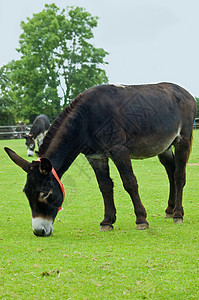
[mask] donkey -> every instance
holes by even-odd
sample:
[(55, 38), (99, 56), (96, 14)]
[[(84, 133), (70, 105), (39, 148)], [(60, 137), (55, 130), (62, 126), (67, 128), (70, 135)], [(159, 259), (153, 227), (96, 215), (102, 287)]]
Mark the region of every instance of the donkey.
[(34, 121), (29, 134), (28, 135), (24, 135), (22, 136), (26, 139), (27, 155), (29, 156), (33, 156), (35, 147), (35, 138), (37, 141), (38, 148), (42, 143), (44, 138), (50, 126), (50, 121), (48, 117), (46, 115), (42, 114), (38, 116), (37, 116)]
[[(22, 158), (9, 148), (4, 148), (10, 158), (27, 173), (27, 179), (24, 190), (29, 202), (32, 212), (32, 225), (34, 234), (38, 236), (47, 236), (51, 235), (55, 218), (64, 199), (64, 191), (60, 179), (81, 152), (85, 155), (94, 171), (104, 200), (105, 211), (103, 220), (100, 224), (103, 231), (113, 230), (113, 225), (116, 220), (116, 210), (113, 197), (113, 183), (109, 173), (108, 158), (112, 159), (118, 169), (125, 189), (129, 194), (132, 200), (136, 217), (137, 229), (146, 229), (149, 225), (146, 219), (147, 215), (139, 195), (137, 181), (132, 168), (131, 159), (144, 159), (157, 155), (166, 170), (170, 184), (170, 191), (166, 213), (166, 218), (173, 218), (175, 223), (182, 223), (184, 213), (182, 204), (183, 188), (185, 184), (185, 170), (191, 147), (193, 122), (196, 115), (197, 108), (195, 99), (185, 90), (181, 87), (171, 83), (158, 83), (160, 84), (119, 86), (111, 85), (101, 85), (90, 88), (76, 98), (69, 106), (65, 108), (55, 120), (45, 137), (43, 143), (39, 148), (40, 159), (31, 163)], [(175, 152), (172, 151), (174, 145)]]

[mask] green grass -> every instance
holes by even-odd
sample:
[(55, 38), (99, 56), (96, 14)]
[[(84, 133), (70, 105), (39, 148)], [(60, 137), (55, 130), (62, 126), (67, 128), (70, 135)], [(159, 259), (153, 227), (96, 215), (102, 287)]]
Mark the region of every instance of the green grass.
[[(117, 220), (112, 232), (100, 232), (99, 224), (102, 220), (104, 211), (102, 198), (93, 172), (84, 157), (80, 155), (62, 179), (66, 192), (66, 199), (63, 206), (64, 210), (59, 213), (54, 224), (53, 236), (46, 238), (35, 237), (32, 232), (31, 223), (31, 213), (28, 202), (22, 191), (26, 180), (26, 174), (18, 167), (14, 165), (3, 150), (4, 145), (10, 147), (23, 157), (31, 161), (26, 155), (26, 149), (23, 140), (0, 141), (0, 192), (1, 196), (0, 211), (0, 299), (129, 299), (199, 299), (199, 293), (199, 187), (199, 166), (187, 165), (187, 184), (184, 190), (184, 199), (183, 204), (185, 212), (183, 225), (174, 225), (172, 220), (164, 219), (164, 211), (167, 205), (168, 189), (168, 181), (164, 170), (157, 158), (140, 161), (133, 161), (134, 170), (138, 180), (141, 199), (147, 211), (150, 228), (144, 231), (136, 231), (135, 218), (132, 204), (128, 195), (124, 190), (115, 166), (111, 162), (111, 175), (115, 184), (115, 202), (117, 210)], [(189, 162), (194, 163), (199, 162), (199, 131), (195, 131), (193, 149)]]

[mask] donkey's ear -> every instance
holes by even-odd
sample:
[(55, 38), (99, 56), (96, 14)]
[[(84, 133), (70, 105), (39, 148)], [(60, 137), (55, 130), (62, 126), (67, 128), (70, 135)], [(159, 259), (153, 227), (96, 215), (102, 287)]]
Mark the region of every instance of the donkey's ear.
[(6, 147), (4, 149), (12, 160), (13, 160), (13, 162), (19, 166), (26, 172), (28, 172), (30, 168), (31, 163), (22, 158), (18, 155), (12, 150)]
[(39, 169), (41, 174), (46, 175), (47, 175), (51, 172), (52, 168), (52, 164), (51, 164), (50, 160), (49, 160), (46, 158), (41, 158), (40, 162), (41, 160), (41, 163)]

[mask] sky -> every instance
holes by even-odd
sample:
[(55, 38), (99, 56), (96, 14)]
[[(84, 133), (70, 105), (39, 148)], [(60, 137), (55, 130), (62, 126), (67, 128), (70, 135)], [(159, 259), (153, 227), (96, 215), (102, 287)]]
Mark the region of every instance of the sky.
[(104, 67), (110, 83), (121, 84), (134, 84), (155, 83), (164, 81), (177, 83), (185, 88), (194, 96), (199, 97), (199, 12), (199, 0), (79, 0), (56, 0), (52, 1), (48, 0), (0, 0), (0, 67), (13, 59), (20, 59), (19, 55), (16, 50), (18, 46), (19, 37), (22, 32), (20, 26), (21, 20), (26, 21), (27, 17), (32, 17), (34, 13), (40, 12), (44, 7), (45, 3), (54, 3), (61, 8), (72, 5), (83, 7), (94, 16), (99, 16), (98, 26), (94, 31), (94, 47), (100, 47), (110, 53), (105, 59), (109, 64)]

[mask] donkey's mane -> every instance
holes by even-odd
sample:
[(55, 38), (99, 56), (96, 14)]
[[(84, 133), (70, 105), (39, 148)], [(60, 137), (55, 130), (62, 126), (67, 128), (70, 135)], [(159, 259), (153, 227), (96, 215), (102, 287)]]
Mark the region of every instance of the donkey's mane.
[(46, 135), (41, 146), (39, 148), (38, 155), (40, 156), (44, 155), (48, 148), (53, 138), (59, 129), (63, 122), (75, 109), (78, 103), (80, 102), (81, 94), (80, 94), (72, 101), (70, 105), (65, 108), (57, 117), (54, 121)]

